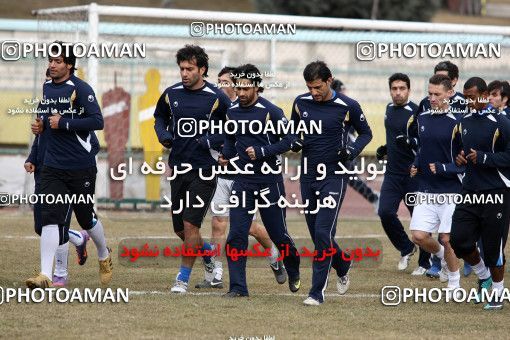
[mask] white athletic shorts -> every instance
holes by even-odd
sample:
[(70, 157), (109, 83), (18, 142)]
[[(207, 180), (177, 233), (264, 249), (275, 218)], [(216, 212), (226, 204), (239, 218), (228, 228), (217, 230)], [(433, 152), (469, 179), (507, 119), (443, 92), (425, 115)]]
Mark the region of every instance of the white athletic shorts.
[[(436, 204), (422, 203), (415, 206), (413, 210), (410, 226), (410, 230), (417, 230), (432, 233), (450, 233), (451, 230), (452, 218), (455, 208), (455, 203)], [(418, 195), (440, 195), (438, 194), (432, 194), (418, 193)]]
[[(234, 181), (229, 179), (222, 178), (218, 176), (216, 189), (214, 195), (212, 199), (210, 208), (212, 216), (229, 217), (229, 208), (226, 208), (223, 213), (223, 208), (217, 206), (221, 204), (225, 205), (230, 203), (229, 200), (231, 196), (232, 187)], [(256, 214), (254, 214), (253, 219), (255, 222), (256, 218)]]

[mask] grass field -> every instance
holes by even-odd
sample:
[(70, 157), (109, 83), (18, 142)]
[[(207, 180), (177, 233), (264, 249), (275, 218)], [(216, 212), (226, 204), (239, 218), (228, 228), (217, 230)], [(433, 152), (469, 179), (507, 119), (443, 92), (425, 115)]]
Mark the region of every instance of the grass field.
[[(396, 266), (399, 256), (384, 236), (379, 221), (374, 219), (340, 220), (337, 236), (378, 237), (382, 242), (384, 255), (378, 268), (355, 268), (351, 270), (351, 287), (345, 296), (336, 294), (335, 275), (331, 275), (325, 303), (318, 307), (306, 307), (301, 304), (310, 287), (311, 273), (309, 261), (303, 262), (301, 291), (292, 295), (286, 285), (277, 285), (269, 268), (248, 268), (249, 299), (224, 300), (219, 290), (199, 291), (192, 287), (186, 296), (170, 295), (169, 290), (178, 268), (133, 268), (119, 265), (116, 249), (122, 238), (130, 237), (172, 236), (169, 218), (162, 213), (103, 212), (102, 221), (105, 226), (109, 245), (114, 249), (114, 277), (111, 284), (113, 288), (130, 288), (129, 302), (116, 304), (59, 304), (55, 303), (27, 304), (12, 303), (0, 305), (0, 337), (31, 338), (61, 337), (68, 338), (184, 338), (219, 339), (273, 336), (277, 339), (298, 338), (350, 338), (354, 337), (389, 338), (503, 338), (510, 332), (509, 308), (496, 312), (483, 311), (481, 305), (448, 303), (408, 303), (394, 307), (382, 306), (380, 294), (382, 286), (395, 285), (402, 287), (444, 287), (439, 281), (410, 275), (417, 263), (414, 257), (406, 273), (397, 272)], [(24, 280), (39, 270), (39, 243), (32, 230), (32, 216), (30, 211), (2, 209), (0, 213), (1, 240), (0, 255), (0, 287), (22, 287)], [(70, 254), (70, 288), (99, 287), (97, 257), (92, 242), (88, 262), (82, 268), (76, 264), (74, 250)], [(288, 224), (292, 237), (308, 237), (303, 218), (289, 217)], [(191, 277), (191, 286), (203, 278), (202, 264), (197, 263)], [(475, 278), (471, 276), (460, 281), (464, 288), (475, 287)], [(205, 236), (210, 234), (210, 221), (206, 220), (203, 230)]]

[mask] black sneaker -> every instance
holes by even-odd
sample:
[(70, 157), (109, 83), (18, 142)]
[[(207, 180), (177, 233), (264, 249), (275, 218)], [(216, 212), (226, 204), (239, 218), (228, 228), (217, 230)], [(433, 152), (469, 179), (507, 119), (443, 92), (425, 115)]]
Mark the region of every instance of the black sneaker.
[(204, 279), (202, 282), (195, 285), (195, 288), (199, 289), (212, 288), (222, 289), (223, 288), (223, 284), (222, 280), (219, 280), (215, 278), (211, 281), (208, 281)]
[(289, 278), (289, 287), (290, 291), (294, 293), (298, 291), (300, 288), (300, 279), (298, 276), (298, 278), (293, 280)]
[(274, 263), (271, 263), (270, 266), (275, 276), (276, 280), (279, 284), (284, 284), (287, 280), (287, 273), (284, 266), (283, 261), (282, 262), (281, 260)]
[(496, 301), (491, 301), (487, 303), (484, 307), (484, 310), (499, 310), (503, 308), (503, 301), (497, 301), (500, 299), (496, 299)]
[(477, 300), (475, 300), (475, 304), (479, 304), (479, 303), (483, 302), (482, 294), (483, 290), (485, 290), (487, 295), (487, 293), (492, 285), (492, 279), (490, 276), (489, 278), (481, 280), (479, 278), (478, 283), (478, 291)]
[(224, 298), (233, 298), (248, 297), (248, 294), (243, 294), (238, 292), (232, 291), (230, 291), (221, 296)]

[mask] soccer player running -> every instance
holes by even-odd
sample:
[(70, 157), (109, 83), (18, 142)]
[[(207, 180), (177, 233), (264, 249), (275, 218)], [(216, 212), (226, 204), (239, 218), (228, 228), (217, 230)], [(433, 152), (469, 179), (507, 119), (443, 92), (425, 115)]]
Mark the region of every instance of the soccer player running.
[[(211, 243), (220, 245), (223, 250), (230, 211), (229, 207), (221, 210), (221, 206), (225, 206), (229, 204), (233, 183), (234, 175), (224, 174), (218, 174), (216, 190), (211, 201), (212, 228), (211, 235)], [(255, 238), (265, 249), (271, 248), (271, 254), (268, 258), (269, 263), (277, 281), (280, 284), (284, 284), (287, 279), (287, 274), (282, 260), (277, 260), (281, 254), (273, 243), (264, 227), (255, 221), (256, 216), (254, 215), (249, 234)], [(223, 288), (223, 264), (218, 257), (214, 257), (214, 269), (211, 274), (205, 269), (205, 277), (203, 281), (195, 285), (195, 288)], [(237, 98), (231, 74), (235, 72), (235, 68), (226, 66), (218, 74), (218, 85), (221, 89), (229, 98), (233, 105)], [(219, 142), (220, 145), (215, 145), (213, 137), (204, 136), (200, 142), (207, 142), (214, 148), (218, 146), (220, 150), (223, 146), (224, 138)]]
[[(31, 150), (29, 155), (25, 162), (24, 167), (27, 173), (33, 173), (35, 185), (34, 194), (40, 194), (40, 185), (41, 169), (44, 162), (44, 155), (46, 151), (47, 140), (50, 133), (50, 129), (44, 129), (43, 124), (44, 116), (47, 120), (47, 114), (41, 113), (32, 124), (32, 131), (35, 135)], [(67, 269), (69, 242), (58, 246), (55, 256), (55, 267), (54, 274), (52, 278), (52, 285), (58, 287), (62, 287), (66, 285), (68, 280), (68, 267)], [(87, 259), (86, 245), (89, 237), (85, 230), (80, 231), (69, 229), (69, 240), (76, 248), (79, 264), (84, 265)], [(41, 222), (41, 202), (36, 202), (33, 207), (34, 221), (34, 228), (37, 235), (41, 236), (42, 227)], [(48, 67), (46, 74), (46, 82), (51, 82), (50, 71)], [(69, 227), (72, 214), (68, 214), (66, 224)]]
[[(281, 162), (281, 154), (290, 150), (292, 134), (285, 135), (282, 131), (263, 131), (259, 133), (248, 129), (242, 130), (240, 121), (249, 122), (244, 126), (256, 126), (255, 122), (259, 122), (260, 126), (266, 127), (266, 121), (271, 121), (273, 127), (277, 128), (280, 122), (287, 126), (288, 122), (282, 110), (258, 94), (263, 91), (261, 73), (254, 65), (248, 64), (239, 67), (235, 71), (236, 90), (239, 100), (227, 111), (227, 119), (238, 123), (238, 128), (235, 134), (225, 136), (225, 144), (223, 150), (223, 155), (220, 159), (220, 164), (237, 156), (240, 158), (235, 162), (242, 170), (251, 168), (253, 174), (236, 174), (232, 188), (232, 195), (238, 199), (239, 205), (231, 208), (230, 213), (230, 228), (227, 240), (227, 251), (243, 252), (247, 250), (248, 244), (248, 235), (254, 214), (253, 211), (258, 208), (261, 219), (271, 239), (281, 252), (288, 276), (289, 289), (293, 292), (297, 292), (300, 288), (299, 257), (294, 243), (288, 232), (286, 222), (286, 209), (277, 204), (281, 197), (285, 197), (282, 172), (277, 169)], [(230, 279), (229, 292), (224, 296), (230, 298), (249, 296), (246, 280), (246, 268), (247, 256), (241, 256), (237, 259), (227, 255)], [(271, 168), (271, 172), (263, 171), (265, 167)], [(260, 206), (267, 202), (267, 206)]]
[[(354, 178), (348, 180), (348, 185), (358, 192), (361, 195), (370, 203), (374, 206), (374, 209), (377, 214), (379, 204), (379, 194), (368, 185), (364, 179), (360, 178)], [(331, 87), (335, 92), (344, 94), (345, 96), (346, 89), (345, 85), (339, 79), (334, 79), (331, 85)], [(349, 144), (355, 141), (356, 137), (354, 133), (354, 128), (351, 128), (349, 132)], [(352, 161), (349, 165), (349, 170), (352, 170), (354, 168), (354, 164)]]
[[(428, 268), (425, 273), (428, 277), (435, 278), (439, 278), (441, 282), (446, 282), (448, 279), (447, 268), (442, 268), (440, 259), (436, 256), (432, 256), (432, 265), (429, 264), (430, 255), (425, 252), (420, 252), (420, 263), (425, 263), (426, 259), (427, 266), (423, 268)], [(434, 67), (434, 74), (440, 74), (447, 75), (451, 81), (454, 89), (459, 79), (459, 69), (455, 64), (449, 61), (442, 61)], [(461, 116), (467, 112), (467, 106), (463, 94), (454, 90), (450, 98), (449, 98), (451, 106), (450, 112), (457, 116)], [(412, 134), (416, 135), (417, 116), (421, 113), (431, 109), (431, 107), (428, 95), (420, 101), (418, 110), (409, 125), (408, 129)], [(398, 140), (401, 147), (405, 149), (410, 147), (416, 150), (417, 147), (415, 139), (400, 138)], [(471, 273), (471, 267), (465, 263), (464, 266), (464, 275), (467, 276)]]
[[(305, 218), (317, 255), (314, 259), (313, 264), (312, 286), (307, 298), (302, 302), (306, 305), (321, 305), (324, 301), (324, 294), (327, 287), (330, 269), (335, 268), (337, 275), (337, 289), (340, 294), (345, 294), (350, 284), (348, 273), (352, 261), (342, 259), (342, 251), (334, 239), (336, 232), (337, 218), (347, 188), (348, 174), (335, 174), (335, 171), (343, 169), (338, 165), (339, 161), (345, 166), (362, 152), (363, 148), (371, 141), (372, 133), (358, 102), (346, 96), (331, 89), (332, 77), (331, 71), (323, 61), (316, 61), (307, 65), (303, 72), (304, 79), (309, 92), (298, 96), (293, 103), (292, 112), (292, 119), (295, 125), (300, 121), (304, 121), (309, 128), (312, 122), (322, 125), (322, 133), (304, 134), (301, 140), (297, 140), (302, 146), (301, 169), (300, 180), (302, 201), (310, 200), (306, 210), (310, 212), (317, 210), (317, 200), (332, 199), (335, 203), (335, 208), (320, 207), (316, 213), (305, 213)], [(353, 126), (358, 135), (354, 142), (348, 144), (348, 132)], [(324, 252), (332, 252), (333, 247), (336, 251), (324, 260)], [(298, 152), (298, 147), (292, 149)], [(305, 158), (307, 165), (305, 169)]]
[[(458, 167), (455, 163), (455, 157), (460, 152), (461, 146), (460, 137), (457, 133), (459, 117), (450, 112), (451, 108), (449, 101), (453, 91), (453, 87), (449, 77), (441, 74), (436, 74), (429, 79), (428, 91), (431, 110), (420, 113), (417, 120), (418, 132), (417, 138), (418, 142), (418, 152), (410, 171), (412, 177), (416, 176), (418, 180), (418, 203), (414, 209), (410, 225), (413, 241), (422, 248), (438, 257), (442, 262), (442, 267), (448, 268), (448, 287), (454, 289), (460, 287), (460, 277), (458, 261), (449, 242), (452, 216), (455, 206), (452, 194), (461, 193), (461, 175), (464, 171), (464, 167)], [(438, 232), (441, 242), (440, 244), (431, 234)]]
[(46, 196), (53, 195), (57, 197), (75, 196), (76, 204), (60, 203), (50, 204), (46, 200), (42, 205), (41, 223), (42, 227), (40, 244), (41, 258), (41, 271), (39, 275), (28, 279), (26, 283), (29, 288), (44, 288), (52, 285), (51, 277), (54, 257), (58, 247), (68, 242), (69, 215), (73, 210), (80, 226), (85, 229), (94, 242), (98, 251), (100, 280), (102, 284), (108, 284), (112, 277), (111, 251), (107, 247), (102, 223), (95, 214), (93, 202), (89, 202), (88, 197), (93, 197), (95, 190), (96, 172), (96, 155), (99, 150), (99, 144), (93, 130), (103, 129), (103, 118), (93, 90), (88, 84), (74, 75), (76, 58), (72, 53), (72, 46), (66, 48), (63, 43), (58, 42), (60, 49), (55, 45), (52, 49), (53, 54), (62, 53), (57, 57), (49, 56), (49, 67), (52, 80), (45, 83), (43, 89), (44, 102), (40, 108), (50, 113), (44, 117), (44, 128), (48, 131), (46, 151), (43, 155), (44, 159), (41, 170), (40, 181), (40, 193)]
[[(508, 82), (495, 80), (487, 85), (488, 89), (488, 99), (490, 104), (493, 108), (497, 109), (500, 114), (509, 119), (510, 119), (510, 108), (507, 107), (508, 99), (510, 95), (510, 86)], [(482, 259), (484, 255), (482, 241), (476, 242)]]
[[(456, 206), (453, 216), (450, 243), (457, 256), (470, 264), (478, 279), (479, 295), (492, 286), (491, 296), (495, 296), (484, 307), (484, 309), (503, 309), (503, 303), (500, 298), (504, 288), (505, 257), (504, 251), (509, 229), (510, 211), (510, 121), (498, 113), (497, 109), (488, 104), (488, 91), (486, 83), (481, 77), (471, 77), (464, 85), (464, 95), (469, 101), (469, 113), (463, 117), (459, 126), (463, 147), (456, 159), (457, 164), (467, 166), (463, 180), (462, 191), (465, 200)], [(475, 194), (482, 195), (489, 201), (492, 197), (493, 202), (480, 202), (473, 199)], [(483, 245), (484, 260), (481, 258), (476, 243), (480, 238)], [(502, 197), (502, 202), (497, 201), (497, 197)], [(467, 195), (471, 197), (470, 201), (466, 200)]]
[[(208, 69), (208, 56), (202, 47), (194, 45), (187, 45), (176, 52), (176, 60), (180, 70), (181, 81), (167, 88), (162, 94), (158, 102), (154, 113), (155, 121), (155, 131), (161, 144), (170, 149), (169, 164), (173, 171), (181, 171), (170, 181), (172, 209), (172, 220), (174, 231), (183, 241), (185, 246), (194, 250), (212, 250), (211, 244), (203, 241), (200, 232), (201, 225), (216, 187), (216, 179), (212, 172), (213, 165), (217, 164), (217, 159), (213, 156), (216, 152), (210, 149), (207, 143), (200, 142), (209, 132), (202, 133), (196, 130), (201, 121), (223, 121), (230, 102), (226, 95), (213, 84), (206, 81)], [(180, 269), (171, 292), (183, 294), (187, 292), (189, 279), (196, 256), (182, 256)], [(212, 273), (214, 269), (214, 262), (212, 258), (204, 255), (203, 260), (207, 271)], [(195, 126), (195, 131), (190, 130), (184, 126)], [(185, 170), (188, 166), (192, 166), (190, 172)], [(186, 197), (191, 197), (188, 203)]]
[[(408, 193), (416, 192), (418, 188), (417, 180), (409, 176), (409, 169), (414, 160), (415, 155), (410, 147), (400, 147), (399, 138), (407, 135), (408, 123), (412, 121), (419, 107), (414, 102), (409, 101), (410, 89), (410, 79), (406, 74), (396, 73), (389, 77), (388, 81), (392, 102), (387, 105), (385, 116), (386, 144), (379, 147), (376, 151), (376, 156), (379, 161), (387, 158), (386, 172), (382, 184), (378, 212), (384, 231), (394, 246), (400, 253), (401, 257), (396, 268), (402, 271), (408, 268), (410, 258), (416, 251), (416, 247), (409, 238), (397, 214), (401, 202)], [(419, 267), (413, 271), (412, 275), (422, 275), (430, 266), (429, 259), (431, 255), (420, 248)], [(412, 216), (413, 206), (405, 205)]]

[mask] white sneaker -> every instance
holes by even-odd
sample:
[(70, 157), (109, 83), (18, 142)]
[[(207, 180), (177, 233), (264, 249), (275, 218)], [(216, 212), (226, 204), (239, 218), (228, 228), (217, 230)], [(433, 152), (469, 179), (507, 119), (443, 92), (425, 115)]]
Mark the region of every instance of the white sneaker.
[(215, 261), (215, 267), (213, 271), (213, 281), (222, 281), (222, 277), (223, 273), (222, 263), (218, 261)]
[(209, 264), (208, 264), (205, 262), (203, 256), (202, 258), (202, 262), (204, 266), (204, 276), (205, 280), (210, 282), (213, 280), (214, 276), (215, 263), (214, 259), (211, 260)]
[(171, 291), (172, 293), (185, 294), (187, 293), (188, 283), (180, 280), (179, 281), (176, 277), (176, 281), (174, 285), (171, 289)]
[(441, 271), (439, 273), (439, 278), (440, 282), (444, 283), (448, 281), (448, 269), (444, 267), (442, 267)]
[(337, 275), (337, 289), (339, 294), (342, 295), (346, 293), (350, 285), (350, 279), (348, 274), (345, 275), (339, 278)]
[(427, 270), (427, 269), (424, 268), (420, 266), (416, 268), (411, 274), (411, 275), (416, 276), (420, 276), (425, 274)]
[(449, 301), (461, 300), (463, 296), (462, 292), (460, 288), (462, 287), (458, 286), (454, 286), (456, 287), (450, 286), (448, 286), (449, 290), (447, 292), (448, 297)]
[(311, 297), (307, 297), (303, 302), (304, 305), (313, 306), (317, 306), (321, 304), (322, 303), (318, 301)]
[(440, 282), (444, 283), (448, 281), (448, 274), (449, 272), (445, 259), (441, 260), (441, 270), (439, 273), (439, 278)]
[(397, 266), (399, 271), (403, 271), (403, 270), (407, 269), (408, 265), (409, 265), (410, 257), (414, 255), (417, 249), (416, 245), (411, 252), (411, 253), (401, 257), (400, 261), (398, 262), (398, 266)]

